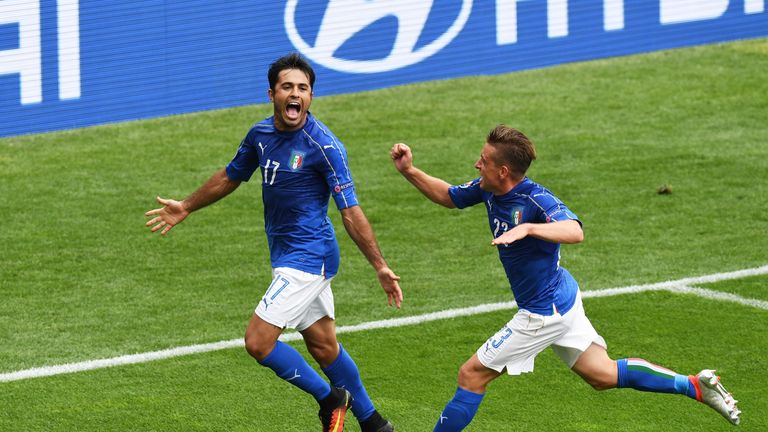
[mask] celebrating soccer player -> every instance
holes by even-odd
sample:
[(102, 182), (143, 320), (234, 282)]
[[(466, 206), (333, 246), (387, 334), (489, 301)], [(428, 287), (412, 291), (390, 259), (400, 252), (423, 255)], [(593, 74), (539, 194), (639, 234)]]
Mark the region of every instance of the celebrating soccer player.
[[(374, 268), (391, 305), (400, 306), (403, 298), (397, 275), (389, 268), (381, 253), (371, 226), (359, 205), (347, 160), (346, 148), (330, 130), (310, 113), (315, 75), (310, 65), (296, 53), (275, 60), (268, 71), (269, 95), (274, 115), (253, 126), (242, 141), (236, 155), (226, 167), (218, 171), (198, 190), (182, 201), (156, 198), (163, 207), (146, 212), (146, 216), (155, 216), (145, 224), (164, 235), (192, 212), (211, 204), (229, 194), (260, 169), (265, 225), (273, 271), (273, 279), (255, 310), (245, 333), (245, 349), (262, 365), (271, 369), (282, 379), (312, 395), (320, 405), (319, 414), (324, 431), (342, 432), (346, 411), (350, 406), (363, 432), (385, 432), (394, 430), (394, 426), (377, 412), (363, 385), (355, 362), (337, 341), (331, 283), (339, 268), (340, 254), (332, 224), (327, 215), (328, 203), (331, 196), (341, 213), (345, 229)], [(294, 328), (302, 334), (308, 350), (330, 381), (330, 386), (294, 348), (277, 340), (285, 328)]]
[(519, 310), (498, 332), (489, 338), (459, 370), (457, 391), (440, 415), (434, 431), (461, 431), (471, 422), (484, 396), (487, 385), (506, 371), (510, 375), (532, 372), (536, 355), (550, 345), (564, 363), (595, 389), (632, 388), (643, 391), (682, 394), (707, 404), (734, 424), (738, 424), (740, 413), (732, 396), (725, 390), (713, 370), (704, 370), (695, 376), (686, 376), (637, 358), (614, 360), (608, 357), (606, 342), (595, 330), (585, 314), (577, 282), (570, 273), (559, 265), (561, 243), (580, 243), (583, 239), (581, 222), (571, 210), (548, 190), (525, 176), (536, 155), (534, 145), (522, 132), (500, 124), (490, 132), (475, 167), (479, 172), (479, 177), (463, 185), (453, 186), (416, 168), (411, 150), (405, 143), (394, 144), (391, 156), (398, 171), (430, 200), (448, 208), (464, 208), (481, 203), (485, 205), (492, 234)]

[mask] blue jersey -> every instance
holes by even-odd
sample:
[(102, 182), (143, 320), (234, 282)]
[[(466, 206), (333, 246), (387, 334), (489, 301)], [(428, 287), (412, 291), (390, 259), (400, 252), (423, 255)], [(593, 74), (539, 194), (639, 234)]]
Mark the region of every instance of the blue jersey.
[(272, 268), (287, 267), (315, 274), (331, 277), (337, 273), (340, 259), (338, 246), (332, 224), (327, 215), (329, 197), (332, 196), (339, 210), (358, 204), (345, 150), (341, 142), (331, 133), (329, 129), (312, 115), (308, 114), (306, 123), (301, 129), (291, 132), (283, 132), (275, 129), (273, 117), (268, 118), (252, 127), (243, 140), (236, 155), (226, 168), (226, 173), (231, 180), (248, 181), (258, 167), (261, 171), (262, 194), (264, 209), (265, 229), (268, 241)]
[[(560, 244), (546, 241), (531, 237), (527, 237), (511, 244), (498, 246), (499, 256), (506, 273), (519, 308), (543, 315), (551, 315), (556, 311), (562, 314), (566, 313), (574, 304), (578, 288), (576, 281), (568, 272), (559, 266), (560, 252)], [(523, 181), (506, 194), (497, 196), (480, 188), (478, 178), (464, 185), (449, 187), (449, 195), (457, 208), (463, 208), (484, 202), (486, 207), (491, 231), (495, 238), (522, 223), (544, 223), (567, 220), (578, 220), (577, 216), (573, 213), (557, 198), (550, 191), (526, 177)]]

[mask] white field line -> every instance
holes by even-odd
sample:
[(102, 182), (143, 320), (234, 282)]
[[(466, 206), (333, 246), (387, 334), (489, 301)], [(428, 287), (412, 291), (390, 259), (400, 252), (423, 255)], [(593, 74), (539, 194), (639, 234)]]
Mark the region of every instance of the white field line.
[(731, 293), (709, 290), (686, 286), (673, 289), (673, 292), (685, 294), (692, 294), (709, 299), (733, 302), (743, 305), (768, 310), (768, 301), (759, 300), (757, 299), (745, 298)]
[[(218, 342), (179, 347), (162, 350), (67, 364), (34, 368), (0, 374), (0, 382), (8, 382), (40, 377), (50, 376), (124, 365), (142, 363), (187, 355), (240, 347), (245, 346), (242, 338)], [(768, 310), (768, 302), (760, 300), (744, 298), (733, 294), (691, 287), (691, 285), (715, 282), (768, 274), (768, 265), (760, 267), (657, 283), (589, 291), (582, 291), (582, 298), (603, 297), (664, 290), (676, 293), (691, 294), (710, 299), (733, 302), (752, 307)], [(423, 323), (437, 320), (481, 314), (496, 311), (516, 308), (516, 302), (501, 302), (448, 310), (407, 317), (368, 322), (355, 325), (337, 327), (337, 333), (349, 333), (374, 329), (398, 327)], [(300, 333), (286, 333), (279, 338), (283, 341), (294, 341), (302, 339)]]

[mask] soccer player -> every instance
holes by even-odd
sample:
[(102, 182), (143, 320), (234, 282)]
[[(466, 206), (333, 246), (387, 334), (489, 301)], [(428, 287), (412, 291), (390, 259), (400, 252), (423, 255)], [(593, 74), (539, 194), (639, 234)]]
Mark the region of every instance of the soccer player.
[[(146, 216), (155, 216), (145, 224), (164, 235), (192, 213), (228, 195), (260, 169), (265, 226), (274, 278), (257, 306), (245, 333), (245, 350), (262, 365), (273, 370), (279, 377), (313, 396), (320, 405), (319, 415), (324, 431), (342, 432), (346, 412), (350, 406), (363, 432), (385, 432), (394, 430), (393, 425), (378, 413), (367, 394), (355, 362), (337, 340), (331, 282), (339, 269), (340, 255), (333, 227), (327, 215), (329, 198), (332, 197), (341, 214), (345, 229), (374, 268), (391, 306), (400, 307), (403, 298), (398, 276), (390, 269), (381, 253), (371, 226), (359, 205), (343, 144), (328, 128), (310, 113), (315, 77), (312, 67), (296, 53), (277, 59), (268, 69), (269, 95), (274, 115), (254, 125), (242, 141), (236, 154), (226, 167), (218, 171), (202, 186), (182, 201), (156, 198), (163, 207), (146, 212)], [(294, 328), (302, 334), (308, 350), (330, 381), (330, 386), (293, 347), (277, 340), (285, 328)]]
[(570, 273), (559, 265), (561, 243), (577, 243), (583, 240), (581, 222), (571, 210), (548, 190), (525, 176), (536, 155), (534, 145), (522, 132), (500, 124), (490, 132), (475, 167), (479, 172), (479, 177), (463, 185), (453, 186), (414, 167), (411, 149), (403, 143), (393, 145), (391, 156), (398, 171), (430, 200), (447, 208), (463, 208), (481, 203), (485, 205), (492, 235), (519, 309), (512, 319), (490, 338), (460, 368), (456, 393), (443, 410), (433, 431), (461, 431), (471, 422), (484, 396), (487, 385), (506, 371), (510, 375), (532, 372), (536, 355), (550, 345), (564, 363), (595, 389), (630, 388), (643, 391), (682, 394), (709, 405), (734, 424), (738, 424), (740, 413), (732, 396), (725, 390), (712, 370), (704, 370), (695, 376), (685, 376), (638, 358), (612, 360), (607, 354), (605, 341), (594, 329), (584, 311), (577, 282)]

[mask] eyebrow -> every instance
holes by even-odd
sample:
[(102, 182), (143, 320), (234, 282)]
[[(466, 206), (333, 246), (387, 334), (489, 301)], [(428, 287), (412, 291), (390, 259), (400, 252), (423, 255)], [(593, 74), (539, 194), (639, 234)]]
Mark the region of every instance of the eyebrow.
[(298, 83), (296, 83), (289, 81), (283, 81), (285, 82), (281, 82), (277, 85), (282, 86), (289, 85), (293, 86), (294, 85), (302, 86), (311, 87), (309, 83), (302, 82)]

